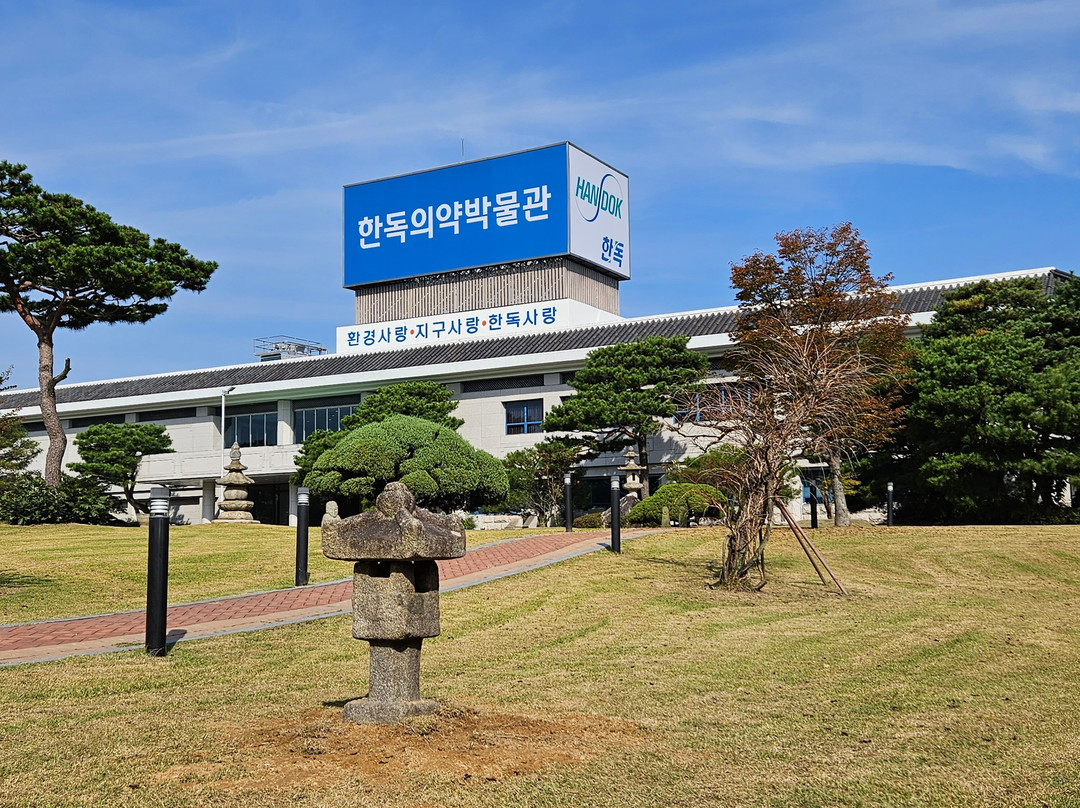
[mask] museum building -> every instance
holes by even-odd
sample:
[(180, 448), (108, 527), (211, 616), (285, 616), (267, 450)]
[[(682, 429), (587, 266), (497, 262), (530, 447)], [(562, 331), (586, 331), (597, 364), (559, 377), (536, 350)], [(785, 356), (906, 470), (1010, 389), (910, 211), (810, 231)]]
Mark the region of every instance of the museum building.
[[(288, 482), (301, 444), (316, 429), (335, 429), (366, 395), (398, 381), (429, 380), (444, 384), (458, 401), (459, 433), (473, 445), (500, 457), (543, 440), (543, 415), (574, 392), (568, 383), (593, 349), (658, 335), (690, 337), (689, 346), (717, 362), (730, 345), (736, 306), (631, 318), (619, 315), (619, 285), (630, 278), (629, 178), (567, 142), (528, 151), (344, 188), (344, 286), (355, 293), (355, 323), (338, 328), (335, 353), (301, 340), (274, 337), (258, 343), (260, 362), (57, 386), (58, 411), (69, 440), (64, 466), (77, 458), (71, 438), (87, 427), (102, 423), (156, 423), (168, 429), (174, 453), (143, 457), (139, 477), (145, 497), (151, 484), (169, 486), (174, 520), (211, 522), (216, 515), (226, 448), (237, 442), (249, 477), (256, 521), (292, 525), (296, 512), (296, 487)], [(929, 320), (947, 290), (978, 281), (1035, 276), (1049, 289), (1067, 274), (1052, 267), (893, 287), (913, 335)], [(47, 443), (35, 389), (6, 393), (4, 406), (17, 407), (31, 436)], [(650, 439), (649, 451), (653, 474), (691, 450), (673, 433), (664, 431)], [(585, 468), (598, 503), (606, 501), (609, 477), (626, 458), (603, 455)]]

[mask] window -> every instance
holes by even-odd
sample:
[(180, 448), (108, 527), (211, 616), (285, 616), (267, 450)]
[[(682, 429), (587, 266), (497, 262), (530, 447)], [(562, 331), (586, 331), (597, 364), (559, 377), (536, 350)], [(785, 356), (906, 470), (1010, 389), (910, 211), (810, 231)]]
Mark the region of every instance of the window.
[(241, 448), (246, 447), (272, 446), (277, 445), (277, 411), (266, 413), (244, 414), (226, 416), (225, 422), (225, 446), (231, 446), (235, 441)]
[(543, 399), (522, 401), (504, 402), (506, 417), (506, 435), (514, 435), (542, 432), (541, 422), (544, 416)]
[(340, 423), (342, 419), (355, 411), (356, 405), (349, 405), (331, 406), (300, 409), (294, 410), (294, 443), (301, 443), (314, 432), (318, 430), (338, 431), (341, 427)]
[(608, 508), (611, 504), (611, 488), (610, 477), (592, 477), (586, 478), (589, 494), (589, 508)]
[(695, 393), (692, 397), (688, 397), (689, 401), (685, 399), (680, 402), (680, 407), (676, 412), (674, 416), (674, 425), (676, 426), (687, 423), (696, 423), (701, 421), (701, 410), (700, 393)]
[(681, 402), (682, 406), (676, 412), (674, 416), (675, 425), (723, 420), (726, 412), (735, 406), (736, 402), (741, 398), (745, 401), (749, 401), (749, 393), (747, 389), (733, 383), (709, 384), (706, 390), (700, 393), (696, 393)]

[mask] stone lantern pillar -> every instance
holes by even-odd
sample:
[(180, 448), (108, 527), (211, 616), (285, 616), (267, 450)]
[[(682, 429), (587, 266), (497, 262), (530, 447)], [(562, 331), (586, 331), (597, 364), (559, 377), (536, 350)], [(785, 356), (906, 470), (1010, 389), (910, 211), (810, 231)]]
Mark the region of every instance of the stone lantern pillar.
[(625, 473), (626, 479), (623, 486), (630, 494), (640, 499), (640, 493), (643, 487), (643, 483), (641, 482), (640, 473), (646, 468), (635, 462), (639, 454), (631, 448), (626, 454), (627, 464), (617, 469)]
[(356, 723), (393, 723), (409, 716), (429, 714), (435, 710), (436, 702), (420, 697), (419, 680), (422, 639), (440, 634), (438, 559), (456, 558), (465, 555), (465, 531), (460, 517), (432, 513), (416, 506), (412, 494), (402, 483), (390, 482), (376, 500), (376, 507), (359, 515), (322, 525), (322, 551), (328, 558), (354, 561), (352, 637), (370, 642), (370, 675), (368, 696), (348, 702), (344, 708), (344, 721)]

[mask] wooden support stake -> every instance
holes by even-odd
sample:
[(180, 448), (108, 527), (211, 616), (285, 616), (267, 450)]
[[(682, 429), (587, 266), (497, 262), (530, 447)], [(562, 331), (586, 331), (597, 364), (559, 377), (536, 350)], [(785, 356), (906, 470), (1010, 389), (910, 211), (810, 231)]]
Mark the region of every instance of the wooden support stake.
[[(776, 502), (797, 537), (801, 539), (800, 543), (805, 542), (810, 549), (827, 572), (842, 594), (847, 595), (849, 594), (831, 570), (827, 563), (799, 525), (793, 518), (782, 501), (778, 497)], [(821, 577), (820, 571), (818, 571), (819, 577)], [(822, 578), (823, 583), (826, 581)]]
[(807, 557), (822, 583), (827, 586), (827, 581), (810, 551), (803, 539), (801, 532), (782, 502), (776, 500), (785, 519), (788, 523), (800, 547)]

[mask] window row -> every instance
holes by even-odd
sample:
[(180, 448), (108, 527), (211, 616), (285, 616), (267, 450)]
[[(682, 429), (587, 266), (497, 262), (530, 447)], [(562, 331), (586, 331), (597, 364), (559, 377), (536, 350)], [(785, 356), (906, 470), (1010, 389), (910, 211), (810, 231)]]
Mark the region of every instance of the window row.
[[(277, 413), (263, 413), (228, 416), (225, 421), (225, 444), (230, 445), (235, 441), (242, 447), (277, 445)], [(344, 418), (354, 412), (356, 407), (351, 405), (298, 410), (294, 412), (294, 443), (301, 443), (317, 430), (338, 431)], [(541, 433), (544, 414), (543, 399), (521, 401), (504, 402), (505, 416), (505, 434), (510, 435)]]
[(356, 405), (343, 405), (294, 410), (294, 443), (303, 443), (313, 432), (320, 430), (337, 431), (341, 429), (341, 420), (355, 411)]
[[(224, 441), (226, 446), (230, 446), (235, 442), (242, 448), (269, 446), (277, 445), (278, 414), (276, 410), (267, 412), (226, 415)], [(356, 405), (340, 405), (296, 410), (293, 415), (294, 443), (302, 443), (316, 430), (337, 431), (341, 429), (341, 421), (356, 410)], [(521, 401), (503, 402), (505, 413), (505, 435), (515, 435), (541, 433), (544, 414), (544, 403), (542, 398)], [(150, 415), (163, 419), (177, 417), (191, 417), (187, 411), (156, 411)], [(44, 428), (42, 423), (32, 422), (27, 425), (31, 432), (36, 427)], [(157, 418), (148, 417), (140, 420), (151, 421)], [(80, 421), (77, 427), (89, 425)], [(104, 422), (98, 417), (93, 422)]]
[(235, 441), (241, 448), (250, 447), (273, 446), (277, 445), (277, 410), (273, 412), (235, 415), (225, 417), (225, 428), (224, 441), (226, 446), (231, 446)]

